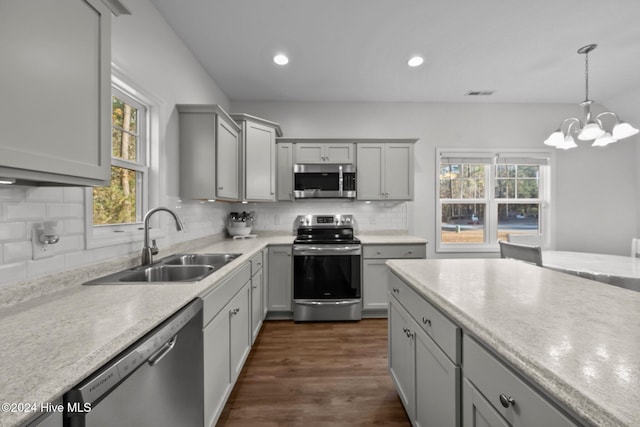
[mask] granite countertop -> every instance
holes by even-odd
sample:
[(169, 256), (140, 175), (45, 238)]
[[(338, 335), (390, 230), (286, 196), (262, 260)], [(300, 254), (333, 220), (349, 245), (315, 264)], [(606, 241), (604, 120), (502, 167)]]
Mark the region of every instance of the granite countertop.
[[(186, 284), (82, 285), (83, 280), (75, 283), (66, 283), (58, 290), (18, 302), (0, 309), (0, 335), (4, 342), (0, 349), (0, 401), (12, 403), (55, 403), (64, 393), (195, 298), (205, 295), (252, 256), (269, 244), (291, 244), (293, 237), (289, 235), (240, 240), (225, 239), (195, 251), (202, 253), (243, 253), (240, 257), (199, 282)], [(0, 427), (23, 425), (39, 414), (32, 412), (0, 412)], [(162, 251), (158, 257), (171, 255)]]
[[(2, 289), (0, 293), (0, 335), (4, 341), (0, 351), (0, 401), (12, 403), (54, 403), (68, 390), (105, 364), (112, 358), (192, 300), (211, 291), (230, 273), (237, 269), (267, 245), (292, 244), (295, 237), (291, 234), (261, 233), (257, 238), (240, 240), (224, 239), (202, 244), (193, 252), (206, 253), (243, 253), (240, 257), (199, 282), (186, 284), (99, 285), (83, 286), (84, 281), (135, 265), (137, 257), (118, 263), (111, 263), (111, 270), (93, 266), (64, 274), (59, 274), (11, 289)], [(39, 415), (32, 412), (0, 412), (0, 427), (22, 425)], [(417, 239), (410, 236), (394, 234), (362, 239), (367, 243), (414, 243)], [(182, 250), (173, 251), (163, 250), (156, 258), (167, 256), (175, 252), (191, 252)]]
[(490, 348), (515, 370), (585, 424), (603, 426), (640, 426), (640, 304), (640, 293), (508, 259), (450, 259), (446, 260), (391, 260), (386, 264), (410, 285), (438, 307), (463, 329), (463, 333), (473, 336)]

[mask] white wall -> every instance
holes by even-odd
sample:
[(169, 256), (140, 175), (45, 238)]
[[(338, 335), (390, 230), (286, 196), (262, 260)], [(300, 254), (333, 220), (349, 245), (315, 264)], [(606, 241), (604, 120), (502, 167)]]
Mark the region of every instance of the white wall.
[[(158, 103), (152, 111), (154, 123), (151, 130), (153, 143), (150, 160), (155, 169), (151, 178), (158, 184), (151, 193), (150, 207), (163, 205), (177, 210), (185, 223), (185, 232), (176, 232), (168, 215), (160, 214), (157, 220), (165, 235), (158, 243), (161, 249), (168, 244), (222, 232), (228, 206), (217, 204), (202, 204), (195, 202), (179, 202), (179, 157), (176, 103), (213, 103), (228, 108), (230, 102), (148, 0), (127, 0), (126, 4), (133, 14), (113, 18), (112, 37), (112, 60), (117, 69), (137, 89)], [(31, 279), (56, 272), (138, 252), (142, 246), (141, 242), (89, 250), (84, 250), (85, 203), (84, 188), (63, 188), (12, 187), (0, 189), (0, 286)], [(56, 246), (58, 255), (40, 260), (32, 260), (31, 235), (32, 223), (44, 220), (59, 220), (60, 243)]]
[[(449, 257), (453, 255), (435, 253), (435, 192), (436, 186), (435, 147), (544, 148), (542, 142), (564, 118), (582, 114), (578, 105), (514, 104), (507, 105), (473, 104), (280, 102), (232, 102), (231, 110), (260, 116), (281, 124), (285, 137), (368, 138), (419, 138), (415, 152), (415, 201), (407, 203), (408, 232), (429, 240), (428, 257)], [(630, 238), (637, 230), (637, 211), (634, 196), (637, 192), (636, 171), (637, 165), (636, 148), (638, 136), (626, 142), (602, 150), (584, 146), (567, 152), (557, 153), (552, 181), (554, 197), (552, 211), (554, 237), (552, 241), (556, 249), (628, 254)], [(488, 256), (485, 254), (466, 254), (465, 256)]]

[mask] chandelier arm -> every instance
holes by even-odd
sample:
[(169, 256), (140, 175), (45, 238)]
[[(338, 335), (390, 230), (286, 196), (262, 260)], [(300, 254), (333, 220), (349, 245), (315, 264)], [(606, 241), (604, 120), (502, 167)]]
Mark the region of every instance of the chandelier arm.
[(573, 117), (569, 117), (571, 118), (564, 119), (561, 123), (559, 127), (562, 132), (562, 130), (563, 126), (568, 123), (569, 123), (568, 127), (566, 132), (563, 134), (568, 135), (571, 131), (572, 126), (577, 124), (580, 128), (582, 127), (582, 123), (580, 119)]

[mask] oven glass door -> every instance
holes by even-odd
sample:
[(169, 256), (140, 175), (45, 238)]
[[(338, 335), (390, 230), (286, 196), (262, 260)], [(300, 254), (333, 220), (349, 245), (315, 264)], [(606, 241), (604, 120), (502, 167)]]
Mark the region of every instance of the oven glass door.
[(325, 254), (312, 254), (298, 255), (294, 255), (294, 300), (330, 300), (357, 299), (361, 297), (361, 254), (341, 254), (337, 253)]

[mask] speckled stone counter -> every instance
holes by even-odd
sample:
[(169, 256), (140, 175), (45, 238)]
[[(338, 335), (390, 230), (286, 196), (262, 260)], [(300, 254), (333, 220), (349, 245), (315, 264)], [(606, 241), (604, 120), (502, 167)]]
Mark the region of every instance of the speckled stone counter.
[[(188, 242), (172, 248), (162, 248), (159, 258), (178, 252), (221, 253), (243, 253), (240, 257), (198, 283), (82, 286), (82, 282), (116, 271), (136, 265), (139, 260), (136, 256), (57, 274), (14, 287), (0, 289), (0, 335), (2, 342), (0, 349), (0, 401), (12, 403), (53, 403), (74, 386), (189, 302), (211, 291), (230, 273), (237, 269), (267, 245), (292, 244), (295, 237), (291, 234), (261, 233), (258, 238), (240, 240), (224, 239), (202, 240), (193, 245)], [(39, 415), (32, 412), (0, 412), (0, 427), (23, 425)], [(366, 243), (413, 243), (424, 240), (401, 234), (364, 237)]]
[(389, 232), (378, 234), (370, 233), (357, 234), (357, 238), (361, 240), (362, 244), (426, 244), (427, 240), (417, 237), (397, 232)]
[[(18, 289), (14, 304), (6, 304), (0, 311), (0, 335), (2, 342), (0, 349), (0, 401), (12, 403), (52, 403), (71, 388), (189, 302), (213, 289), (230, 273), (248, 261), (250, 257), (270, 244), (287, 244), (293, 241), (293, 235), (240, 240), (227, 239), (202, 248), (196, 252), (207, 253), (243, 253), (240, 257), (198, 283), (191, 283), (82, 286), (83, 282), (96, 268), (88, 267), (86, 272), (75, 272), (69, 275), (69, 283), (49, 283), (49, 290), (33, 298), (26, 298), (24, 290)], [(22, 425), (38, 415), (32, 412), (0, 412), (0, 427)], [(159, 256), (170, 255), (163, 251)]]
[(586, 425), (609, 426), (640, 426), (640, 293), (512, 260), (499, 259), (395, 260), (387, 262), (391, 270), (440, 309), (463, 329), (463, 333), (473, 336), (483, 343), (515, 370)]

